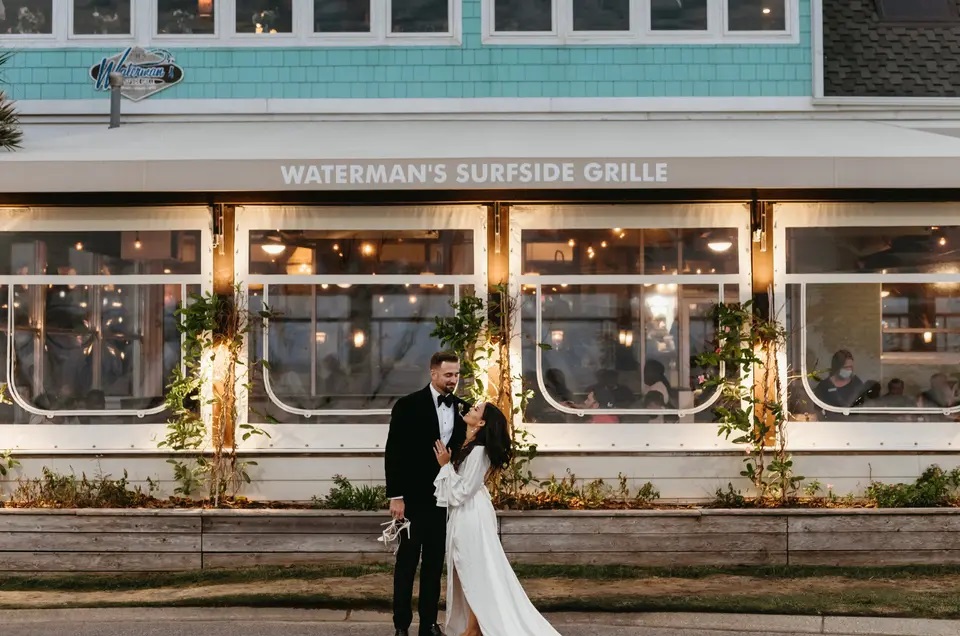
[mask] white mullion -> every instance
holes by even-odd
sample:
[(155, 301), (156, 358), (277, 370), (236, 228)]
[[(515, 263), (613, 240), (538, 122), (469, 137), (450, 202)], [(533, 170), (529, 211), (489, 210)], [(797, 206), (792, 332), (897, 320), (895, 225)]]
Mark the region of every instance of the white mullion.
[(960, 283), (960, 274), (954, 273), (950, 274), (940, 273), (918, 273), (914, 274), (904, 273), (885, 274), (881, 273), (861, 273), (831, 274), (786, 274), (782, 276), (785, 283), (790, 284), (845, 284), (910, 283), (917, 284), (940, 283)]
[(314, 285), (321, 284), (336, 285), (340, 284), (361, 285), (397, 285), (448, 284), (452, 285), (461, 284), (473, 284), (476, 279), (474, 275), (412, 275), (408, 274), (378, 275), (373, 274), (347, 275), (328, 274), (318, 275), (290, 275), (278, 274), (262, 275), (250, 274), (247, 279), (248, 284), (279, 285)]

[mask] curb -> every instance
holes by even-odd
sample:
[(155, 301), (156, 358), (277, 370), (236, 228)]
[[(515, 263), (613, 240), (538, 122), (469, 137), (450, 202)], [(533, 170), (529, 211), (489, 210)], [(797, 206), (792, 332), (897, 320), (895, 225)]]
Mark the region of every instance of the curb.
[[(823, 634), (841, 636), (956, 636), (960, 633), (960, 621), (949, 620), (732, 614), (666, 613), (631, 614), (627, 613), (551, 613), (546, 615), (554, 625), (628, 626), (680, 630), (693, 635), (702, 631), (748, 634)], [(365, 610), (317, 610), (236, 608), (121, 608), (117, 609), (82, 609), (0, 610), (0, 625), (59, 622), (151, 622), (161, 620), (175, 620), (184, 622), (220, 620), (253, 620), (269, 622), (391, 624), (389, 613)]]

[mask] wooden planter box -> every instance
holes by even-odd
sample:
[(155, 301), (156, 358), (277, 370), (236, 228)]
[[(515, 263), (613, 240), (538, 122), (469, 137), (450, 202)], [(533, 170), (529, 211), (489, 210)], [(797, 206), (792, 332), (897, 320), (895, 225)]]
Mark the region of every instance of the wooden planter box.
[[(802, 510), (561, 511), (506, 512), (500, 513), (501, 540), (512, 562), (534, 564), (618, 564), (642, 566), (828, 565), (845, 566), (929, 564), (960, 564), (960, 509), (840, 510)], [(58, 510), (0, 509), (0, 571), (34, 572), (57, 571), (97, 572), (187, 570), (252, 566), (390, 562), (394, 559), (376, 540), (387, 514), (338, 511), (246, 510)]]

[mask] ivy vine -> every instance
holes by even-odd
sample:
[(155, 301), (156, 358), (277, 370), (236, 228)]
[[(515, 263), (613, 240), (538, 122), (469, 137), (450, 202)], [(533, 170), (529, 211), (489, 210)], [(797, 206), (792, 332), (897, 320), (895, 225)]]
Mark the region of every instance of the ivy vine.
[[(747, 447), (742, 476), (751, 480), (759, 499), (778, 499), (782, 504), (796, 497), (798, 488), (804, 477), (794, 474), (792, 457), (786, 450), (786, 426), (788, 415), (783, 399), (784, 382), (776, 362), (786, 343), (786, 329), (775, 319), (759, 315), (752, 300), (744, 303), (718, 304), (712, 309), (717, 331), (717, 338), (714, 349), (696, 357), (696, 365), (715, 371), (700, 377), (703, 392), (720, 392), (714, 411), (718, 422), (718, 435)], [(725, 367), (726, 373), (718, 372)]]
[(252, 388), (250, 367), (266, 364), (263, 360), (253, 359), (248, 363), (245, 357), (245, 343), (256, 322), (270, 318), (272, 314), (266, 305), (258, 313), (248, 310), (245, 292), (237, 285), (232, 297), (212, 293), (191, 295), (177, 310), (178, 330), (183, 337), (183, 366), (175, 368), (166, 396), (166, 405), (169, 412), (166, 435), (157, 445), (179, 453), (177, 457), (166, 460), (173, 466), (176, 494), (189, 497), (201, 491), (216, 506), (225, 498), (234, 497), (242, 486), (251, 482), (248, 467), (257, 465), (255, 461), (240, 461), (237, 454), (237, 433), (242, 441), (254, 436), (271, 436), (263, 428), (247, 423), (237, 426), (238, 414), (237, 389), (243, 387), (248, 391)]

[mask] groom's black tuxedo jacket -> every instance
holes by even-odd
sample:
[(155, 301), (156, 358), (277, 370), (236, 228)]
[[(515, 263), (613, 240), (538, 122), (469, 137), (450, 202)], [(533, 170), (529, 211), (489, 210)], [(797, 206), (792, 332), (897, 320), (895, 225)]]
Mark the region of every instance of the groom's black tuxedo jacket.
[[(434, 451), (434, 443), (441, 438), (436, 403), (429, 386), (399, 399), (392, 410), (385, 452), (385, 473), (388, 498), (403, 497), (407, 511), (415, 511), (436, 507), (433, 483), (440, 469)], [(461, 410), (467, 403), (457, 397), (454, 406), (454, 429), (449, 445), (454, 456), (465, 441), (466, 426), (461, 416)]]

